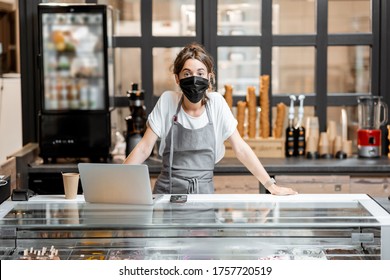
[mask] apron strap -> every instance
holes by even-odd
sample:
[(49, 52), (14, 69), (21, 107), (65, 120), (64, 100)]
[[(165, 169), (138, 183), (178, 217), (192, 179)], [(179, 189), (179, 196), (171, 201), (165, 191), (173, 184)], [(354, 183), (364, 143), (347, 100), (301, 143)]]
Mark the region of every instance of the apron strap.
[(209, 120), (209, 124), (213, 125), (211, 124), (213, 124), (209, 108), (209, 105), (207, 101), (205, 105), (206, 108), (206, 112)]
[(190, 194), (194, 194), (195, 192), (195, 194), (199, 193), (199, 188), (198, 179), (196, 178), (191, 178), (186, 180), (189, 181), (189, 185), (187, 193)]
[(176, 112), (172, 119), (172, 126), (170, 138), (171, 138), (170, 145), (169, 164), (169, 193), (172, 194), (172, 174), (173, 156), (173, 135), (174, 125), (176, 124), (177, 120), (177, 116), (179, 112), (184, 99), (183, 94), (182, 96), (177, 107)]

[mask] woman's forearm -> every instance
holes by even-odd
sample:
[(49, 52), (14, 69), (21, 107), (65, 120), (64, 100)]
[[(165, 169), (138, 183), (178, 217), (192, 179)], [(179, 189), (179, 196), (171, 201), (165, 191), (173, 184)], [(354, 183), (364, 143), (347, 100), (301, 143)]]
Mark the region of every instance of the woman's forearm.
[(250, 147), (245, 141), (242, 141), (242, 143), (236, 152), (236, 156), (239, 161), (243, 163), (246, 167), (259, 181), (261, 183), (264, 185), (266, 181), (267, 181), (271, 178), (270, 177), (268, 173), (265, 169), (262, 164), (259, 160), (256, 155)]
[(144, 148), (141, 142), (139, 142), (136, 146), (131, 152), (125, 160), (124, 163), (127, 164), (140, 164), (144, 162), (149, 156), (151, 154), (151, 150), (147, 149)]
[(236, 156), (239, 161), (243, 163), (246, 167), (257, 179), (271, 194), (280, 195), (286, 195), (295, 194), (297, 193), (294, 189), (284, 187), (280, 187), (273, 182), (275, 181), (269, 183), (270, 177), (269, 175), (256, 155), (250, 147), (241, 137), (236, 129), (236, 131), (229, 139)]
[(144, 162), (150, 155), (156, 142), (158, 137), (157, 136), (150, 128), (147, 128), (146, 132), (141, 140), (135, 147), (127, 157), (124, 161), (123, 163), (128, 164), (140, 164)]

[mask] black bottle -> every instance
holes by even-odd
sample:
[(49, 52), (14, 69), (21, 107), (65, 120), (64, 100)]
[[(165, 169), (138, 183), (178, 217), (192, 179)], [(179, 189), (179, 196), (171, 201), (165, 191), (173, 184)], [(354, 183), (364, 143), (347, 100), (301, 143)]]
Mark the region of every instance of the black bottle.
[(299, 98), (300, 104), (298, 111), (298, 120), (297, 124), (295, 128), (295, 134), (296, 140), (295, 138), (296, 150), (296, 155), (299, 156), (305, 156), (306, 150), (306, 140), (305, 129), (302, 124), (303, 123), (304, 109), (303, 103), (305, 98), (305, 96), (303, 95), (299, 95), (298, 100)]
[(296, 141), (297, 139), (296, 134), (296, 130), (294, 126), (294, 116), (295, 112), (294, 107), (294, 102), (296, 99), (295, 95), (290, 95), (290, 100), (289, 115), (288, 119), (289, 121), (287, 129), (286, 127), (285, 140), (285, 156), (288, 157), (292, 157), (297, 155), (297, 146)]
[(299, 126), (295, 128), (295, 136), (296, 152), (297, 156), (305, 156), (306, 144), (305, 137), (305, 129), (303, 126)]
[(138, 89), (138, 84), (134, 83), (133, 82), (131, 90), (127, 91), (127, 96), (129, 100), (129, 104), (130, 114), (129, 116), (125, 118), (127, 125), (126, 148), (126, 156), (131, 152), (141, 139), (145, 132), (146, 128), (146, 119), (147, 121), (146, 113), (146, 109), (144, 105), (144, 91)]
[(295, 128), (293, 124), (293, 119), (292, 121), (290, 118), (288, 128), (287, 126), (286, 130), (285, 151), (285, 156), (288, 157), (292, 157), (297, 155), (296, 148), (296, 132)]

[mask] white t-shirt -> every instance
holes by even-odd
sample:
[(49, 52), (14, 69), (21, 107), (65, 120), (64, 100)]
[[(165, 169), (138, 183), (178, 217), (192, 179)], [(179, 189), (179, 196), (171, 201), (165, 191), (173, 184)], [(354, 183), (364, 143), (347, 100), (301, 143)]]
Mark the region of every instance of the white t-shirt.
[[(216, 163), (222, 159), (225, 152), (224, 141), (232, 135), (237, 126), (237, 122), (225, 100), (221, 94), (217, 92), (209, 92), (207, 95), (209, 99), (207, 103), (214, 127), (216, 146), (216, 153), (215, 157)], [(162, 156), (165, 146), (165, 139), (172, 125), (172, 119), (175, 113), (182, 94), (181, 92), (169, 91), (165, 91), (160, 97), (154, 108), (148, 117), (148, 125), (157, 135), (162, 140), (159, 149), (159, 154)], [(206, 110), (198, 117), (194, 117), (189, 115), (181, 108), (178, 115), (178, 122), (186, 128), (191, 129), (197, 129), (206, 126), (209, 122)]]

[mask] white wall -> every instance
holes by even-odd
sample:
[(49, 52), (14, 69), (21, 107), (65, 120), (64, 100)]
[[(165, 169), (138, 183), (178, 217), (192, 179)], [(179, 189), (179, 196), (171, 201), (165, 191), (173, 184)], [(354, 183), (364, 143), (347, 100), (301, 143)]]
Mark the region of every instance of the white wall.
[(6, 160), (7, 156), (22, 148), (22, 121), (21, 98), (21, 80), (19, 74), (4, 74), (2, 78), (0, 78), (0, 88), (3, 87), (3, 90), (0, 90), (0, 163)]

